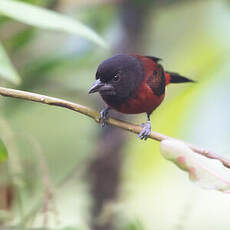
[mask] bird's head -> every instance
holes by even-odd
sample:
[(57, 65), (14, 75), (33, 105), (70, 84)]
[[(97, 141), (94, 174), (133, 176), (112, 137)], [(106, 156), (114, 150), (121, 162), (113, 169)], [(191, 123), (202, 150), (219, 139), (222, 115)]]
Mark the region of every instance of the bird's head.
[(134, 56), (126, 55), (117, 55), (110, 58), (102, 62), (99, 66), (96, 73), (96, 80), (92, 87), (89, 90), (89, 94), (93, 93), (98, 92), (103, 96), (109, 96), (122, 98), (126, 98), (130, 96), (134, 90), (136, 90), (142, 81), (144, 77), (144, 72), (143, 67), (140, 61)]

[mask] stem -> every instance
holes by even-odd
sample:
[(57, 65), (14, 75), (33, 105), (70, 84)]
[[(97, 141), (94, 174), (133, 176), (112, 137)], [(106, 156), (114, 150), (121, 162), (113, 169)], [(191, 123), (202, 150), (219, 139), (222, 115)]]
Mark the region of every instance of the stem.
[[(99, 113), (85, 106), (57, 98), (47, 96), (28, 92), (24, 91), (6, 88), (0, 87), (0, 95), (8, 97), (23, 99), (25, 100), (32, 101), (54, 106), (63, 107), (85, 115), (93, 119), (98, 123), (99, 123)], [(128, 122), (124, 122), (124, 121), (112, 118), (109, 118), (108, 122), (107, 123), (109, 124), (125, 130), (131, 132), (138, 134), (141, 132), (142, 128), (139, 126)], [(186, 143), (193, 151), (197, 153), (212, 159), (216, 159), (222, 162), (226, 167), (230, 168), (230, 161), (212, 152), (198, 147), (188, 143)], [(152, 131), (150, 136), (149, 138), (160, 142), (171, 137)]]

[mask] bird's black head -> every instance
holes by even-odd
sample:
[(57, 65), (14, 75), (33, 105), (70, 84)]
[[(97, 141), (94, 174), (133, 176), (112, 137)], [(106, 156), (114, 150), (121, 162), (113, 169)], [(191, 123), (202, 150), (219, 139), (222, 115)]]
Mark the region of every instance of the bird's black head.
[(117, 55), (110, 58), (102, 62), (99, 66), (96, 75), (96, 80), (93, 86), (90, 88), (89, 93), (99, 92), (103, 98), (109, 98), (125, 100), (125, 99), (129, 98), (141, 83), (144, 77), (144, 70), (142, 64), (136, 56), (124, 55)]

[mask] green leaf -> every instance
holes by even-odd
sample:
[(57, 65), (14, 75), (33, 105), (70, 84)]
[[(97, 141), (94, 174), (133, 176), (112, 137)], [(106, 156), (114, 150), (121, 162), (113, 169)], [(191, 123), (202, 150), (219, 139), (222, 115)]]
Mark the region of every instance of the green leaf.
[(135, 221), (129, 223), (125, 225), (124, 230), (144, 230), (145, 229), (143, 225), (139, 220), (135, 220)]
[(8, 152), (4, 144), (0, 138), (0, 163), (1, 163), (6, 160), (8, 156)]
[(11, 55), (13, 55), (21, 50), (23, 47), (28, 46), (35, 36), (35, 33), (36, 29), (32, 27), (26, 27), (26, 28), (21, 30), (13, 35), (9, 38), (7, 40), (4, 44), (7, 46), (11, 53)]
[(4, 15), (15, 19), (21, 22), (34, 26), (46, 29), (50, 29), (54, 30), (63, 31), (73, 34), (76, 34), (86, 38), (105, 48), (107, 47), (105, 41), (96, 33), (91, 29), (86, 26), (80, 22), (76, 20), (47, 9), (42, 8), (25, 3), (12, 0), (0, 0), (0, 12)]
[(2, 44), (0, 42), (0, 76), (5, 79), (16, 84), (19, 84), (20, 82), (20, 78), (18, 74), (14, 68)]

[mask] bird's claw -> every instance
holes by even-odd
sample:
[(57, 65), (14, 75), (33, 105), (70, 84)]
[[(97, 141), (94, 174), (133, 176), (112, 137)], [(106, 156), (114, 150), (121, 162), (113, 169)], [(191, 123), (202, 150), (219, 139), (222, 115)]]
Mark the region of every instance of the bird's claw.
[(107, 123), (109, 117), (109, 113), (108, 110), (110, 109), (107, 108), (105, 109), (104, 109), (100, 112), (100, 116), (99, 121), (100, 122), (102, 127), (104, 127)]
[(142, 130), (139, 134), (138, 137), (142, 140), (148, 140), (146, 139), (150, 136), (151, 132), (151, 125), (150, 121), (146, 121), (148, 122), (142, 124), (143, 129)]

